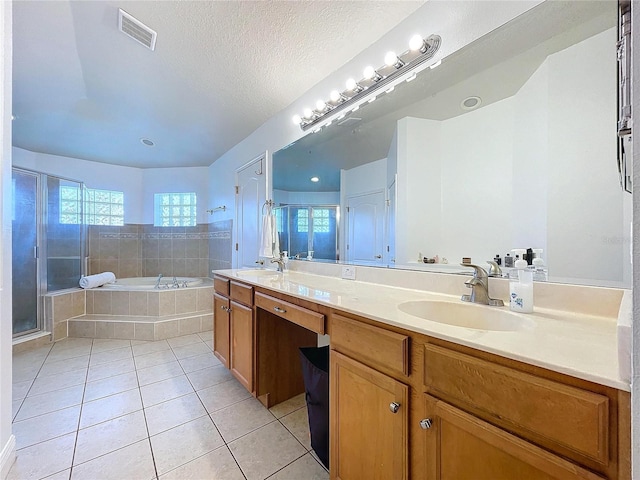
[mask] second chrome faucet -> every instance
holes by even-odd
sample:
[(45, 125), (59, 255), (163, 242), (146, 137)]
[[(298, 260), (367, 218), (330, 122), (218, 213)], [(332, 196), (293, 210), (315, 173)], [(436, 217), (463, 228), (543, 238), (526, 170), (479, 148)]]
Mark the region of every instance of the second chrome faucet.
[(462, 295), (461, 300), (469, 302), (493, 306), (503, 306), (504, 304), (503, 300), (499, 299), (493, 299), (489, 297), (489, 277), (485, 269), (477, 265), (468, 263), (461, 263), (462, 266), (469, 267), (474, 269), (473, 277), (465, 282), (465, 285), (472, 290), (470, 295)]

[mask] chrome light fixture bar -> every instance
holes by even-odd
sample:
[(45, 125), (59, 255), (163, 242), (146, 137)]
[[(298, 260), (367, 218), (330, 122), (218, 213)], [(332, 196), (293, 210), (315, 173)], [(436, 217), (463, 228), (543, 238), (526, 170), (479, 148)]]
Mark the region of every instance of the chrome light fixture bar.
[(432, 69), (441, 63), (436, 61), (433, 65), (427, 65), (428, 60), (434, 57), (441, 44), (441, 37), (437, 35), (431, 35), (425, 39), (417, 35), (410, 40), (410, 49), (399, 55), (389, 51), (385, 57), (385, 64), (377, 69), (368, 66), (363, 73), (364, 78), (356, 82), (353, 78), (347, 81), (346, 90), (341, 92), (334, 90), (327, 101), (318, 100), (315, 111), (309, 108), (305, 109), (303, 115), (295, 115), (293, 119), (294, 123), (299, 124), (303, 132), (312, 129), (316, 131), (329, 124), (337, 117), (341, 118), (350, 112), (355, 111), (363, 104), (374, 101), (378, 95), (385, 92), (390, 93), (400, 82), (413, 80), (416, 74), (430, 66)]

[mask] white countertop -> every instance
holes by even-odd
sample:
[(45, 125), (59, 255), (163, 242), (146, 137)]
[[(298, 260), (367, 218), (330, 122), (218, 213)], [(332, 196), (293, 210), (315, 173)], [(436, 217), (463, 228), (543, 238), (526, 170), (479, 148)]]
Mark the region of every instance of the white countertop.
[[(620, 377), (618, 365), (617, 326), (615, 318), (534, 307), (534, 314), (513, 314), (523, 317), (523, 329), (515, 331), (488, 331), (455, 326), (427, 320), (402, 312), (398, 307), (401, 303), (419, 300), (433, 300), (461, 302), (459, 295), (450, 295), (390, 286), (293, 271), (269, 275), (253, 274), (251, 270), (214, 270), (218, 274), (247, 283), (372, 319), (383, 323), (499, 355), (593, 382), (630, 392), (630, 385)], [(501, 307), (476, 306), (483, 308), (510, 310), (508, 306)]]

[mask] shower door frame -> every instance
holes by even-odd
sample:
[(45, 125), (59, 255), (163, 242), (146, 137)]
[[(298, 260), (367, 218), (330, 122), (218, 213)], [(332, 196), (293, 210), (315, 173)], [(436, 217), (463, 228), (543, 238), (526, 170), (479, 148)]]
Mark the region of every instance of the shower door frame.
[(53, 325), (47, 325), (54, 320), (45, 318), (44, 311), (44, 297), (48, 292), (48, 268), (47, 261), (48, 257), (47, 244), (48, 240), (46, 226), (49, 217), (48, 200), (49, 193), (46, 180), (50, 177), (65, 181), (77, 183), (80, 189), (80, 236), (80, 275), (86, 275), (87, 259), (87, 244), (88, 240), (87, 229), (84, 212), (85, 192), (85, 185), (82, 181), (16, 166), (12, 166), (12, 172), (17, 171), (21, 173), (31, 175), (36, 178), (36, 260), (36, 314), (37, 318), (36, 322), (37, 328), (12, 335), (14, 340), (32, 334), (49, 330), (53, 333)]

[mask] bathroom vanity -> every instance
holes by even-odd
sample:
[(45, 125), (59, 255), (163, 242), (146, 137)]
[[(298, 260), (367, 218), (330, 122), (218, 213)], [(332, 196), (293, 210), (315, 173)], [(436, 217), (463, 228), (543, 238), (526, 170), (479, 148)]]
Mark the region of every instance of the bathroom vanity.
[(617, 360), (615, 291), (602, 293), (613, 297), (609, 311), (579, 313), (538, 307), (533, 315), (511, 314), (508, 310), (462, 303), (454, 294), (428, 292), (297, 272), (278, 273), (270, 270), (228, 270), (215, 272), (214, 347), (216, 355), (251, 393), (269, 407), (304, 391), (297, 348), (316, 345), (318, 333), (330, 335), (330, 386), (331, 478), (340, 479), (582, 479), (630, 479), (630, 386), (619, 378)]

